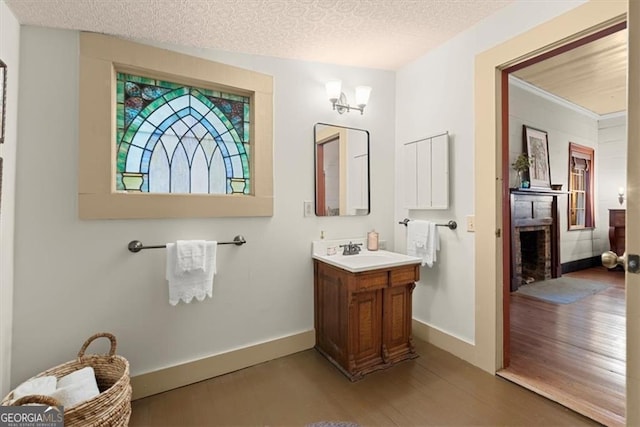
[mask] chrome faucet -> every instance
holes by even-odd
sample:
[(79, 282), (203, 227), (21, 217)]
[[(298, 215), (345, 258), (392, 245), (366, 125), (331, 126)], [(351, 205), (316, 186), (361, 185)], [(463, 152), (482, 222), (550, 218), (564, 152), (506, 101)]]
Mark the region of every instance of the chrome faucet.
[(361, 250), (362, 243), (359, 243), (355, 244), (351, 242), (347, 243), (349, 244), (344, 245), (340, 245), (340, 247), (343, 247), (343, 255), (353, 255), (358, 254)]

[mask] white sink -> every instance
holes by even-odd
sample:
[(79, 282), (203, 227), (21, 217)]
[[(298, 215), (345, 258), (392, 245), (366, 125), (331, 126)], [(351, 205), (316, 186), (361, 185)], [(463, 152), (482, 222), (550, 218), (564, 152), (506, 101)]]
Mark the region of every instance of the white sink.
[(364, 250), (359, 253), (354, 255), (343, 255), (340, 253), (333, 255), (325, 255), (314, 253), (313, 258), (354, 273), (384, 268), (415, 264), (418, 264), (422, 262), (421, 258), (393, 252), (381, 250), (377, 251), (368, 251)]

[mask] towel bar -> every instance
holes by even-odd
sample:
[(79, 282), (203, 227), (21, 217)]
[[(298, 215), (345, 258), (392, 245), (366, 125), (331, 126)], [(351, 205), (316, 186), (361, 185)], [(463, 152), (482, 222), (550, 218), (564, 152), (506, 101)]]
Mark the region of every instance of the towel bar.
[[(166, 248), (166, 245), (145, 246), (138, 240), (134, 240), (128, 243), (128, 250), (134, 253), (136, 253), (144, 249)], [(237, 246), (240, 246), (247, 243), (244, 237), (240, 235), (234, 237), (233, 241), (221, 242), (217, 242), (218, 245), (224, 245), (233, 244)]]
[[(449, 223), (443, 224), (436, 224), (436, 226), (443, 226), (447, 227), (452, 230), (458, 229), (457, 228), (457, 222), (453, 220), (451, 220), (447, 222)], [(410, 220), (411, 219), (406, 218), (402, 221), (399, 221), (399, 224), (406, 226)]]

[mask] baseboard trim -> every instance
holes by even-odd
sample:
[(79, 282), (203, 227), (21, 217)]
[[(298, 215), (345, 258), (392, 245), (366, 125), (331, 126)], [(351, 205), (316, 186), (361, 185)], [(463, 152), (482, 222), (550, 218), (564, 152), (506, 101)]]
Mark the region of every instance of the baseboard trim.
[(561, 264), (561, 270), (562, 274), (564, 274), (577, 271), (594, 267), (600, 266), (602, 265), (600, 256), (593, 256), (593, 257), (576, 260)]
[(315, 329), (304, 332), (213, 356), (132, 377), (131, 382), (133, 393), (132, 399), (135, 400), (201, 381), (251, 366), (312, 348), (315, 344)]
[(477, 365), (476, 360), (476, 346), (461, 339), (453, 336), (413, 318), (412, 321), (412, 333), (415, 337), (434, 345), (439, 348), (447, 352), (472, 364)]

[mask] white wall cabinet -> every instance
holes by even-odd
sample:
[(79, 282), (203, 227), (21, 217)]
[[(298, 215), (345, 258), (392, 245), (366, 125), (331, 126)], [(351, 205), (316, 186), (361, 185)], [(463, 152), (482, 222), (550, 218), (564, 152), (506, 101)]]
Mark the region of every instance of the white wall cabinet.
[(433, 209), (448, 209), (449, 205), (449, 143), (448, 132), (430, 137), (407, 143), (403, 145), (404, 189), (404, 205), (406, 209), (422, 210)]

